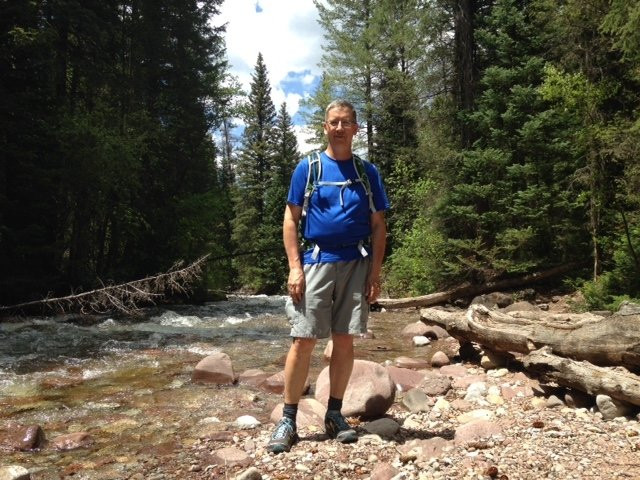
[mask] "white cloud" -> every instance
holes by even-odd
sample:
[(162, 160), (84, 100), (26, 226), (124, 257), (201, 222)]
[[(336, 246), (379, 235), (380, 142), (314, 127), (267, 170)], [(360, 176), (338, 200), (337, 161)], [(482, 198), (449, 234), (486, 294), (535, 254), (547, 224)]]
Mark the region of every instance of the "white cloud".
[[(215, 24), (227, 23), (226, 30), (226, 41), (227, 55), (230, 65), (230, 72), (238, 78), (248, 92), (258, 53), (262, 53), (269, 77), (273, 102), (278, 110), (283, 101), (287, 101), (287, 111), (293, 117), (298, 111), (301, 99), (309, 94), (315, 80), (322, 73), (318, 66), (321, 56), (322, 31), (317, 21), (318, 16), (313, 0), (258, 0), (226, 0), (221, 8), (221, 14), (213, 20)], [(302, 131), (302, 127), (295, 127), (301, 153), (310, 148)], [(294, 87), (291, 82), (293, 78), (297, 80)], [(258, 3), (261, 11), (256, 13)], [(291, 91), (295, 88), (300, 91)]]

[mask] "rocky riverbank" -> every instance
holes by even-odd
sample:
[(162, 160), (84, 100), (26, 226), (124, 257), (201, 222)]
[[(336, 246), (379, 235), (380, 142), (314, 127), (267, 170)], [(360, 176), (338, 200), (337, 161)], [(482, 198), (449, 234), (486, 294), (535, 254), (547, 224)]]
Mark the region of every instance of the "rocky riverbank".
[[(237, 386), (193, 386), (184, 374), (192, 375), (197, 361), (176, 370), (165, 386), (153, 390), (139, 386), (126, 401), (118, 391), (98, 405), (82, 405), (90, 414), (61, 419), (52, 414), (15, 417), (0, 426), (0, 443), (5, 453), (0, 461), (0, 480), (120, 479), (153, 480), (186, 479), (439, 479), (594, 479), (639, 478), (640, 426), (634, 412), (617, 411), (615, 405), (551, 385), (543, 385), (520, 369), (517, 362), (505, 366), (486, 358), (481, 361), (463, 361), (456, 354), (458, 345), (451, 339), (433, 341), (439, 347), (427, 349), (416, 333), (415, 312), (406, 315), (374, 313), (372, 325), (381, 327), (389, 318), (397, 333), (405, 332), (410, 356), (398, 356), (382, 337), (360, 341), (356, 351), (389, 355), (381, 362), (399, 387), (386, 414), (370, 419), (349, 418), (361, 437), (356, 444), (343, 445), (329, 439), (322, 430), (322, 411), (314, 411), (313, 388), (306, 402), (311, 405), (300, 426), (301, 441), (288, 453), (273, 456), (264, 448), (273, 427), (273, 416), (281, 399), (276, 382), (272, 377), (269, 389), (246, 384)], [(31, 447), (16, 443), (30, 437)]]

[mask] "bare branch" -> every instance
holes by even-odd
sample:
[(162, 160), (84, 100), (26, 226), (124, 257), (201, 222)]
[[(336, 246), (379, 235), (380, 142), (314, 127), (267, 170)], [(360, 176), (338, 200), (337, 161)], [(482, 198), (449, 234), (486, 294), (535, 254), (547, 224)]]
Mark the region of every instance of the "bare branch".
[(38, 307), (43, 309), (64, 312), (72, 310), (78, 310), (83, 313), (103, 313), (111, 311), (117, 311), (131, 315), (136, 313), (142, 305), (154, 304), (168, 294), (184, 294), (188, 292), (188, 286), (200, 277), (204, 266), (209, 256), (205, 255), (187, 266), (183, 267), (184, 262), (176, 262), (167, 272), (116, 285), (106, 285), (100, 288), (85, 292), (75, 293), (62, 297), (52, 298), (48, 296), (44, 299), (7, 306), (0, 306), (0, 313), (21, 311)]

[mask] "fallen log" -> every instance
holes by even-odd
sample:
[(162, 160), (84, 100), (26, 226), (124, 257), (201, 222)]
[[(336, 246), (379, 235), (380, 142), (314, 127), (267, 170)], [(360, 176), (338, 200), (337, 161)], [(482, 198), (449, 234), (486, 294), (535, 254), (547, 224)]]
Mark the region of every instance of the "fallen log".
[(584, 263), (573, 263), (562, 265), (545, 271), (530, 274), (520, 277), (491, 282), (479, 285), (464, 284), (448, 290), (420, 296), (395, 299), (378, 299), (377, 302), (380, 306), (389, 309), (397, 308), (420, 307), (425, 307), (443, 304), (461, 298), (468, 298), (487, 293), (503, 290), (508, 290), (534, 284), (541, 281), (570, 272), (584, 265)]
[(550, 347), (553, 354), (578, 360), (585, 360), (600, 366), (624, 366), (631, 370), (636, 370), (640, 365), (640, 315), (634, 314), (627, 315), (617, 314), (607, 317), (603, 317), (589, 313), (581, 314), (549, 314), (543, 315), (539, 312), (515, 312), (505, 313), (488, 309), (481, 305), (472, 305), (467, 311), (449, 312), (434, 308), (421, 309), (421, 318), (424, 323), (437, 325), (445, 329), (454, 337), (463, 342), (475, 342), (497, 352), (517, 352), (526, 354), (546, 346)]
[(640, 406), (640, 377), (620, 368), (609, 368), (596, 366), (586, 361), (576, 361), (554, 355), (548, 346), (534, 351), (523, 357), (522, 361), (527, 370), (537, 373), (544, 381), (552, 381), (560, 385), (582, 391), (592, 395), (604, 394), (621, 401)]

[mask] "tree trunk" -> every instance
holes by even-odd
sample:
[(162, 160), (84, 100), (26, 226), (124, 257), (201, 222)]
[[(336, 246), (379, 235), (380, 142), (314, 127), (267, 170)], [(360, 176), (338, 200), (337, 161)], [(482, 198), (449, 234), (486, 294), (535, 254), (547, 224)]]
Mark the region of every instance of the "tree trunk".
[(546, 347), (532, 352), (523, 358), (523, 363), (528, 370), (538, 373), (545, 381), (552, 381), (564, 386), (585, 392), (592, 395), (604, 394), (621, 401), (627, 402), (640, 407), (640, 377), (621, 369), (615, 369), (599, 367), (586, 362), (579, 362), (554, 355), (550, 352), (550, 348)]
[(485, 306), (474, 305), (466, 312), (449, 312), (432, 308), (421, 310), (421, 318), (425, 323), (438, 325), (444, 328), (453, 336), (459, 340), (476, 342), (498, 352), (512, 352), (527, 353), (548, 345), (554, 354), (578, 360), (585, 360), (598, 365), (607, 366), (624, 366), (630, 369), (635, 369), (640, 366), (640, 315), (622, 315), (618, 314), (608, 317), (602, 317), (588, 313), (582, 314), (545, 314), (541, 312), (512, 312), (508, 314), (489, 310)]
[(376, 302), (381, 306), (388, 309), (396, 308), (417, 307), (425, 307), (447, 303), (459, 298), (466, 298), (501, 290), (506, 290), (522, 287), (566, 273), (573, 270), (583, 265), (582, 263), (573, 263), (560, 266), (541, 272), (531, 274), (521, 277), (486, 283), (482, 285), (472, 285), (466, 284), (455, 287), (449, 290), (434, 293), (422, 296), (396, 299), (380, 299)]

